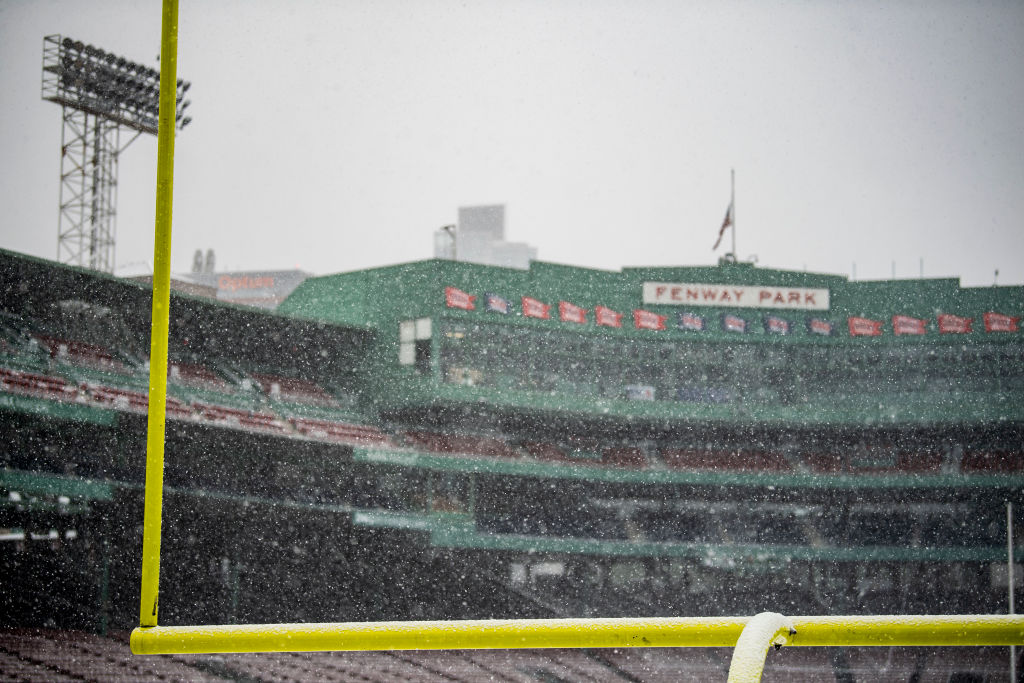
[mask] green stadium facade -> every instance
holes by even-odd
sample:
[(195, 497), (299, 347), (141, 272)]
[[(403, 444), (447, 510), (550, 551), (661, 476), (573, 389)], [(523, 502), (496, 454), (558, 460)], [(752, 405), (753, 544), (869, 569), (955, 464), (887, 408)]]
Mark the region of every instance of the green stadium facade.
[[(794, 613), (958, 613), (1006, 611), (1006, 502), (1024, 505), (1024, 354), (1022, 286), (963, 288), (953, 279), (852, 282), (842, 276), (774, 270), (726, 260), (713, 267), (629, 268), (614, 272), (535, 262), (526, 270), (430, 260), (305, 280), (273, 314), (177, 294), (172, 300), (162, 623), (419, 618), (752, 614), (765, 609)], [(131, 627), (137, 603), (145, 424), (150, 290), (143, 285), (0, 251), (2, 460), (0, 474), (4, 617), (10, 623)]]

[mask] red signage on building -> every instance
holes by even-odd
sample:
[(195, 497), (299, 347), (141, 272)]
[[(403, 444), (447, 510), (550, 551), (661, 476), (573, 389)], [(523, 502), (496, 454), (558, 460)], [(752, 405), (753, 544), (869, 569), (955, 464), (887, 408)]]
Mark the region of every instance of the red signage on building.
[(466, 310), (475, 310), (474, 301), (476, 297), (454, 287), (448, 286), (445, 290), (446, 303), (448, 307), (458, 308)]
[(621, 327), (621, 320), (622, 314), (603, 306), (595, 306), (595, 317), (597, 325), (613, 327)]
[(983, 315), (985, 330), (987, 332), (1017, 332), (1020, 317), (1015, 317), (993, 312), (987, 312)]
[(848, 322), (850, 336), (877, 336), (881, 335), (882, 322), (860, 317), (849, 317)]
[(943, 334), (963, 334), (971, 332), (973, 319), (949, 314), (938, 314), (938, 324), (939, 332)]
[(893, 330), (896, 335), (922, 335), (926, 333), (926, 320), (911, 317), (902, 315), (893, 315), (892, 320)]
[(636, 329), (641, 329), (664, 330), (666, 317), (652, 312), (636, 308), (633, 312), (634, 321)]
[(549, 313), (550, 305), (544, 303), (530, 297), (522, 296), (522, 311), (524, 316), (545, 319), (549, 319), (550, 315)]
[(559, 301), (559, 312), (560, 320), (565, 322), (582, 323), (586, 323), (586, 318), (587, 310), (566, 301)]

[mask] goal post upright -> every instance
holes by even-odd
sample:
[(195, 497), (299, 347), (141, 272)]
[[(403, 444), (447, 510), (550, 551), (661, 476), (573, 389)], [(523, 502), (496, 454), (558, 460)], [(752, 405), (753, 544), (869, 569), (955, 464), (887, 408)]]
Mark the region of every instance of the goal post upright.
[(160, 554), (162, 523), (162, 503), (166, 410), (170, 293), (170, 273), (173, 178), (177, 76), (176, 72), (177, 50), (178, 0), (164, 0), (162, 13), (156, 204), (149, 393), (140, 605), (140, 627), (156, 627), (158, 622)]

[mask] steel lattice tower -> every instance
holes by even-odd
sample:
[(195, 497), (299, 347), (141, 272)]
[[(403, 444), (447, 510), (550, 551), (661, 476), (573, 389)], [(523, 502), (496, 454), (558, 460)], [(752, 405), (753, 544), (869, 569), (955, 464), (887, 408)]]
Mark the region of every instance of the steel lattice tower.
[[(142, 133), (157, 134), (159, 112), (159, 71), (77, 41), (53, 35), (44, 37), (42, 98), (62, 105), (62, 119), (60, 203), (57, 254), (57, 261), (105, 272), (113, 272), (115, 263), (117, 183), (118, 155)], [(180, 130), (192, 120), (182, 113), (191, 103), (183, 98), (191, 84), (180, 79), (177, 83), (176, 128)], [(136, 132), (122, 147), (119, 137), (122, 127)]]
[(57, 261), (78, 265), (105, 272), (113, 272), (115, 260), (116, 221), (117, 162), (119, 151), (119, 125), (84, 111), (64, 106), (61, 151), (60, 211), (58, 229)]

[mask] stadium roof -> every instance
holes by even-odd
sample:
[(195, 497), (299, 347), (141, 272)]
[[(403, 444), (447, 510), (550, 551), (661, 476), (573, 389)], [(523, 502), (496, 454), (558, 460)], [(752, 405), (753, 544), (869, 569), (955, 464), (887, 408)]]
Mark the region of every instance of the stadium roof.
[[(191, 350), (227, 359), (235, 358), (256, 362), (265, 357), (280, 356), (283, 343), (287, 343), (287, 353), (300, 362), (304, 354), (320, 355), (321, 349), (361, 348), (372, 334), (364, 325), (343, 325), (322, 319), (316, 320), (294, 314), (271, 312), (194, 296), (177, 291), (172, 293), (171, 339), (187, 340)], [(38, 311), (62, 301), (85, 301), (96, 311), (109, 310), (115, 312), (125, 326), (141, 339), (149, 340), (152, 300), (151, 285), (0, 249), (0, 309), (8, 311)]]

